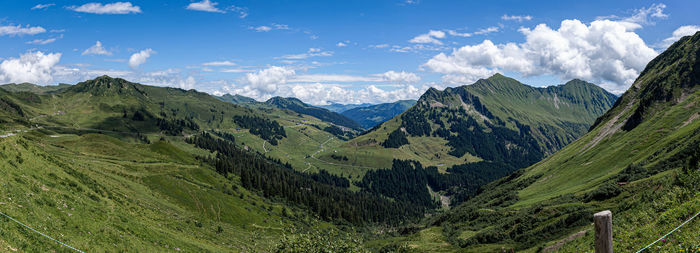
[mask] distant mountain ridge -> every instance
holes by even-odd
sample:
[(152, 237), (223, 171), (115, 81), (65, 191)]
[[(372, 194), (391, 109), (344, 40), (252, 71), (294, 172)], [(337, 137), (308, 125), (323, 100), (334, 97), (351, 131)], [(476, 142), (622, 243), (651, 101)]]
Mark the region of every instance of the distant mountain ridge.
[(296, 98), (273, 97), (265, 102), (266, 104), (275, 106), (279, 108), (291, 110), (295, 112), (312, 116), (324, 121), (355, 130), (361, 130), (362, 126), (351, 119), (338, 113), (332, 112), (330, 110), (309, 105)]
[(359, 123), (364, 129), (369, 129), (404, 112), (418, 101), (414, 100), (400, 100), (395, 102), (378, 104), (377, 105), (361, 106), (349, 109), (341, 113), (343, 115)]
[(318, 105), (318, 107), (324, 108), (329, 110), (333, 112), (342, 113), (349, 110), (356, 108), (363, 107), (368, 107), (373, 105), (375, 105), (370, 103), (354, 104), (347, 104), (331, 103), (327, 105)]
[(37, 94), (46, 94), (70, 87), (72, 85), (62, 83), (57, 85), (48, 85), (44, 86), (28, 83), (21, 83), (19, 84), (12, 83), (0, 85), (0, 88), (12, 92), (29, 92)]

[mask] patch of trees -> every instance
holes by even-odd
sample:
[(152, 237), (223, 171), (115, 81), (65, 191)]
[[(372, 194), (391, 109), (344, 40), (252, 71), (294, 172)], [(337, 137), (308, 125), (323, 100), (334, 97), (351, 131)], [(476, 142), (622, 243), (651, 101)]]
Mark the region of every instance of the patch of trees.
[(434, 191), (444, 191), (451, 196), (453, 205), (463, 202), (476, 195), (480, 187), (512, 173), (516, 168), (505, 163), (485, 161), (454, 166), (447, 169), (447, 173), (441, 173), (433, 166), (423, 168), (419, 162), (413, 161), (394, 160), (391, 169), (368, 171), (358, 185), (366, 191), (386, 196), (394, 199), (406, 201), (429, 209), (437, 207), (426, 186), (430, 186)]
[(403, 145), (409, 144), (409, 142), (407, 138), (406, 139), (406, 134), (400, 129), (396, 129), (390, 133), (387, 139), (381, 145), (386, 148), (398, 148)]
[(283, 127), (276, 121), (254, 116), (245, 115), (241, 116), (237, 115), (233, 119), (236, 124), (244, 128), (249, 129), (250, 133), (260, 137), (268, 142), (273, 145), (277, 145), (279, 140), (286, 137), (286, 133)]
[(193, 131), (197, 131), (200, 129), (199, 125), (194, 122), (193, 118), (189, 117), (183, 119), (169, 118), (171, 119), (157, 118), (156, 123), (160, 130), (161, 130), (168, 135), (180, 135), (184, 130), (188, 129)]
[(471, 117), (463, 117), (461, 118), (455, 118), (450, 128), (451, 132), (457, 134), (449, 136), (447, 145), (453, 149), (448, 153), (459, 158), (466, 153), (471, 153), (485, 160), (500, 162), (519, 168), (526, 167), (540, 160), (545, 156), (536, 141), (531, 135), (530, 127), (522, 124), (514, 120), (519, 131), (509, 129), (504, 126), (491, 124), (487, 121), (483, 121), (486, 127), (482, 127)]
[(410, 202), (415, 205), (428, 209), (434, 208), (439, 206), (438, 202), (434, 201), (427, 188), (429, 180), (435, 180), (428, 178), (433, 178), (440, 174), (435, 167), (424, 169), (420, 163), (415, 161), (407, 161), (394, 159), (392, 164), (392, 168), (384, 170), (374, 170), (368, 171), (358, 185), (364, 189), (364, 191), (389, 197), (399, 201), (403, 201)]
[(13, 113), (15, 113), (23, 118), (25, 115), (21, 107), (10, 100), (5, 98), (0, 98), (0, 109)]
[(421, 110), (415, 109), (410, 109), (401, 115), (402, 122), (401, 126), (405, 129), (408, 134), (414, 136), (429, 136), (432, 130), (430, 124), (425, 116)]
[[(252, 191), (256, 191), (268, 198), (280, 198), (296, 204), (304, 206), (324, 220), (356, 224), (369, 223), (388, 223), (393, 224), (402, 222), (408, 219), (418, 219), (423, 215), (423, 211), (404, 201), (392, 201), (364, 192), (354, 192), (318, 181), (311, 175), (294, 171), (290, 166), (285, 166), (278, 162), (273, 161), (259, 154), (247, 152), (238, 148), (231, 142), (213, 137), (207, 133), (202, 134), (189, 138), (185, 141), (201, 148), (216, 152), (216, 157), (202, 159), (210, 163), (215, 167), (217, 172), (223, 175), (232, 174), (239, 175), (243, 187)], [(335, 176), (328, 174), (319, 175), (316, 178), (321, 181), (330, 181), (334, 184), (346, 184), (340, 179), (329, 179)]]
[(343, 177), (339, 177), (334, 175), (332, 175), (322, 168), (318, 173), (308, 173), (308, 177), (309, 176), (316, 181), (322, 183), (329, 185), (345, 188), (347, 188), (351, 185), (348, 179)]

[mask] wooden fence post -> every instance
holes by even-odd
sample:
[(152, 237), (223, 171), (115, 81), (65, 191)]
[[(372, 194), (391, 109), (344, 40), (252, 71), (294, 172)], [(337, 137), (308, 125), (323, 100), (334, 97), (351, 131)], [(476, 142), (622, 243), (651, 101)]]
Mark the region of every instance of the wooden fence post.
[(612, 213), (608, 210), (605, 211), (599, 212), (594, 214), (595, 234), (595, 253), (613, 253), (612, 238)]

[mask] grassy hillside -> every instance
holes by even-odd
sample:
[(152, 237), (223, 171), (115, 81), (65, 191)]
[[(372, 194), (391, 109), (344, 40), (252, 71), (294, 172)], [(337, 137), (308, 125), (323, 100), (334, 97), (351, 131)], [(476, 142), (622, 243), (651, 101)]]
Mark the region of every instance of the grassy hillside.
[[(429, 221), (427, 227), (443, 227), (443, 236), (454, 245), (469, 251), (479, 251), (478, 248), (490, 245), (535, 252), (546, 248), (574, 252), (592, 251), (593, 243), (591, 228), (592, 213), (608, 209), (613, 211), (614, 251), (636, 251), (700, 211), (700, 119), (700, 85), (700, 32), (680, 40), (648, 64), (646, 68), (632, 86), (605, 115), (599, 118), (590, 132), (539, 163), (484, 187), (480, 194), (448, 212)], [(700, 246), (700, 223), (694, 221), (656, 245), (652, 251), (677, 252), (696, 252)]]
[(341, 114), (359, 123), (364, 129), (370, 129), (377, 125), (402, 113), (415, 104), (416, 100), (402, 100), (396, 102), (352, 108), (342, 112)]
[(231, 103), (236, 104), (250, 103), (254, 103), (258, 102), (255, 99), (237, 94), (233, 95), (229, 94), (226, 94), (221, 96), (215, 97), (222, 101)]
[(0, 85), (0, 89), (3, 89), (7, 91), (14, 92), (29, 92), (37, 94), (45, 94), (58, 91), (58, 90), (66, 88), (71, 86), (68, 84), (64, 84), (45, 86), (41, 86), (33, 84), (28, 83), (24, 83), (18, 84), (10, 83), (12, 84), (6, 84)]
[[(0, 192), (2, 212), (44, 233), (79, 249), (90, 251), (242, 251), (271, 249), (282, 233), (282, 228), (297, 224), (282, 214), (282, 207), (287, 208), (288, 215), (297, 213), (285, 205), (264, 199), (240, 186), (240, 182), (228, 180), (193, 158), (192, 153), (207, 153), (202, 150), (184, 150), (176, 147), (177, 139), (158, 141), (157, 136), (150, 136), (153, 144), (141, 144), (98, 134), (81, 133), (75, 134), (56, 132), (44, 129), (36, 129), (0, 139), (0, 169), (4, 175), (0, 181), (4, 186)], [(59, 245), (25, 229), (5, 218), (1, 218), (2, 251), (65, 251)]]

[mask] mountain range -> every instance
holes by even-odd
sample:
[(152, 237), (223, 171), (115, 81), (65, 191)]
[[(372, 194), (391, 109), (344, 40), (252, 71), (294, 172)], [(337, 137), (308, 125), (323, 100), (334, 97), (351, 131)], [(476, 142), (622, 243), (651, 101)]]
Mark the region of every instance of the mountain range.
[[(40, 86), (29, 84), (0, 85), (0, 184), (0, 210), (16, 220), (1, 219), (0, 249), (34, 252), (61, 251), (65, 248), (13, 222), (18, 220), (57, 240), (87, 251), (287, 251), (295, 249), (361, 252), (365, 250), (380, 252), (442, 252), (547, 251), (580, 252), (593, 250), (592, 214), (604, 209), (614, 212), (614, 251), (635, 251), (696, 214), (700, 205), (700, 62), (700, 32), (683, 38), (650, 62), (626, 93), (618, 97), (593, 84), (575, 79), (554, 87), (535, 88), (500, 74), (467, 85), (441, 90), (430, 88), (417, 100), (348, 109), (340, 113), (309, 105), (295, 98), (274, 97), (263, 103), (236, 94), (217, 97), (193, 90), (150, 86), (104, 76), (72, 85)], [(700, 223), (690, 222), (657, 246), (659, 250), (692, 252), (697, 249)]]

